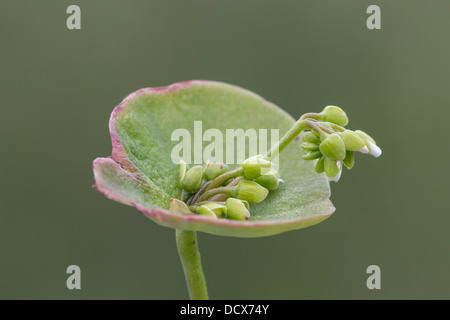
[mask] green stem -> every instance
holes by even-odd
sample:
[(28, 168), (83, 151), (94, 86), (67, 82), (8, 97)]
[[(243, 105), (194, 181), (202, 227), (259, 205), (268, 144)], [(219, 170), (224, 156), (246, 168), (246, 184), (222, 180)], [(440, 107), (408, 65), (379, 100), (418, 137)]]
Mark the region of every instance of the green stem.
[(267, 153), (265, 157), (267, 159), (270, 161), (278, 156), (278, 154), (304, 130), (307, 129), (306, 121), (304, 119), (300, 118), (288, 131)]
[(235, 191), (236, 193), (237, 187), (235, 186), (231, 187), (220, 187), (207, 191), (204, 193), (199, 197), (198, 198), (194, 204), (197, 203), (202, 202), (209, 199), (214, 196), (220, 194), (233, 194)]
[(205, 183), (199, 190), (190, 200), (191, 201), (187, 202), (187, 205), (191, 205), (191, 204), (195, 203), (199, 196), (204, 193), (204, 192), (211, 182), (212, 181), (209, 181)]
[[(273, 147), (269, 150), (265, 156), (265, 159), (271, 161), (279, 155), (287, 145), (291, 142), (304, 130), (309, 129), (313, 129), (319, 132), (324, 131), (330, 133), (334, 132), (330, 129), (326, 128), (315, 122), (320, 115), (316, 113), (308, 113), (303, 115)], [(339, 127), (343, 129), (345, 128)]]
[(299, 120), (304, 120), (308, 118), (311, 119), (316, 119), (316, 120), (320, 118), (321, 114), (319, 113), (306, 113), (301, 116)]
[(196, 231), (186, 231), (176, 229), (176, 241), (179, 254), (183, 268), (187, 284), (190, 300), (208, 300), (208, 296), (206, 282), (202, 269), (200, 253), (198, 248)]
[(206, 192), (222, 185), (228, 180), (232, 178), (235, 178), (239, 176), (242, 176), (243, 172), (242, 166), (238, 168), (233, 170), (225, 173), (219, 176), (213, 180), (209, 181), (208, 186), (202, 192)]
[(314, 130), (320, 134), (320, 135), (324, 134), (322, 133), (331, 134), (335, 132), (330, 128), (327, 127), (323, 125), (322, 126), (323, 122), (322, 123), (310, 121), (305, 121), (305, 123), (310, 129)]
[[(223, 202), (227, 200), (231, 195), (229, 194), (218, 194), (209, 199), (209, 201), (219, 202)], [(238, 185), (239, 181), (243, 180), (245, 178), (241, 176), (238, 177), (233, 180), (233, 181), (226, 185), (226, 187), (232, 187)]]
[(346, 130), (347, 129), (343, 127), (335, 124), (334, 123), (324, 122), (318, 122), (319, 125), (326, 125), (324, 124), (328, 125), (335, 130), (342, 132)]

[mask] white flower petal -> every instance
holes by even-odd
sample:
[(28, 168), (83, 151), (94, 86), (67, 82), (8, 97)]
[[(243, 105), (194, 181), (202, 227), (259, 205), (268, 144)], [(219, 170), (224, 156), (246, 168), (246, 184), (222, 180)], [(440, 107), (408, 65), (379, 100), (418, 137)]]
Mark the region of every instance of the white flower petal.
[(382, 150), (375, 144), (371, 142), (369, 142), (369, 144), (370, 154), (374, 156), (374, 157), (378, 157), (382, 154)]
[(340, 170), (338, 174), (334, 177), (330, 178), (329, 176), (328, 179), (329, 181), (338, 182), (341, 176), (342, 172), (342, 170)]
[(367, 146), (364, 146), (363, 148), (358, 151), (364, 154), (370, 153), (369, 152), (369, 148), (368, 150)]

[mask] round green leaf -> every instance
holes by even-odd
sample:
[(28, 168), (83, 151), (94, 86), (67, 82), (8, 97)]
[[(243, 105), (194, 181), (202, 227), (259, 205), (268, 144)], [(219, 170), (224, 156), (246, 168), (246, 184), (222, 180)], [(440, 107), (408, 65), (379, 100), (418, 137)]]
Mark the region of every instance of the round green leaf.
[[(119, 105), (115, 108), (111, 116), (109, 125), (113, 148), (111, 158), (99, 158), (94, 161), (94, 173), (97, 189), (109, 198), (125, 204), (134, 206), (145, 215), (161, 225), (177, 229), (201, 231), (218, 235), (242, 237), (258, 237), (272, 235), (317, 224), (331, 215), (335, 209), (329, 199), (330, 193), (329, 184), (324, 174), (317, 174), (314, 169), (315, 161), (306, 161), (302, 159), (301, 140), (294, 141), (280, 154), (278, 172), (284, 181), (277, 190), (271, 192), (263, 202), (251, 206), (251, 218), (246, 221), (237, 221), (225, 219), (214, 219), (200, 215), (187, 215), (170, 211), (170, 198), (180, 198), (181, 190), (178, 183), (179, 173), (179, 165), (172, 162), (171, 154), (174, 147), (180, 141), (172, 141), (172, 131), (182, 128), (189, 130), (192, 141), (192, 164), (202, 164), (194, 162), (194, 121), (202, 121), (202, 133), (211, 128), (219, 129), (223, 136), (223, 152), (225, 161), (226, 149), (226, 129), (254, 129), (258, 135), (260, 129), (266, 129), (269, 137), (272, 129), (278, 129), (280, 139), (295, 122), (293, 118), (281, 109), (257, 95), (244, 89), (223, 83), (207, 81), (190, 81), (174, 84), (167, 87), (142, 89), (131, 94)], [(203, 149), (211, 142), (205, 142), (197, 141)], [(234, 143), (236, 156), (238, 143)], [(231, 170), (239, 165), (229, 165)], [(248, 139), (246, 145), (248, 158)], [(201, 159), (205, 162), (210, 159)]]

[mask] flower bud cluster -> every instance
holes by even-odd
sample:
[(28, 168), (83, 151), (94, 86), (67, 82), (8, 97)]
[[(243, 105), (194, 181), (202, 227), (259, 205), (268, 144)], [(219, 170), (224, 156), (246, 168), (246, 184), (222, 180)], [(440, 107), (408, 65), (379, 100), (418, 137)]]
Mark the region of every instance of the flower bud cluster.
[(320, 173), (324, 172), (331, 181), (338, 181), (342, 172), (343, 165), (350, 169), (354, 166), (354, 152), (367, 153), (377, 157), (381, 155), (381, 150), (367, 133), (359, 130), (353, 131), (343, 127), (348, 124), (348, 119), (345, 113), (341, 108), (334, 106), (328, 106), (314, 119), (304, 119), (311, 121), (311, 130), (304, 133), (302, 143), (303, 159), (308, 160), (318, 159), (315, 168), (316, 172)]
[[(195, 213), (213, 218), (226, 218), (236, 220), (246, 220), (250, 218), (249, 205), (253, 203), (258, 203), (264, 200), (267, 196), (269, 192), (277, 189), (281, 180), (277, 172), (273, 167), (272, 162), (268, 161), (261, 154), (247, 159), (241, 164), (241, 168), (237, 177), (225, 180), (209, 191), (207, 184), (223, 180), (229, 170), (227, 164), (209, 162), (201, 166), (197, 165), (189, 168), (187, 164), (183, 162), (180, 163), (179, 183), (187, 199), (192, 199), (190, 206), (191, 210)], [(200, 199), (203, 193), (208, 194), (207, 199), (197, 204), (195, 200)]]

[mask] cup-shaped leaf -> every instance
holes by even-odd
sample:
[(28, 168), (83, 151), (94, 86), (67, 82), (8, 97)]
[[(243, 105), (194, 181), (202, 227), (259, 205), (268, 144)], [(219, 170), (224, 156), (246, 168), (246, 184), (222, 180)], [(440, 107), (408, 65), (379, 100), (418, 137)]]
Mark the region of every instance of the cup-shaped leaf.
[[(161, 88), (150, 88), (138, 90), (127, 97), (112, 112), (109, 125), (112, 142), (112, 156), (94, 160), (94, 173), (97, 189), (110, 199), (135, 207), (158, 224), (177, 229), (201, 231), (218, 235), (245, 237), (258, 237), (272, 235), (317, 224), (330, 216), (335, 210), (329, 199), (330, 189), (325, 174), (317, 174), (314, 169), (315, 161), (302, 160), (301, 140), (292, 142), (279, 156), (278, 171), (284, 182), (277, 190), (271, 192), (263, 202), (252, 205), (250, 218), (244, 222), (226, 219), (214, 219), (196, 214), (182, 214), (170, 211), (170, 198), (180, 198), (182, 191), (178, 183), (180, 156), (191, 166), (200, 165), (209, 161), (225, 162), (232, 170), (239, 167), (239, 152), (245, 151), (246, 157), (264, 153), (261, 149), (270, 148), (270, 141), (258, 141), (257, 154), (250, 154), (252, 148), (234, 145), (232, 150), (227, 150), (226, 131), (242, 129), (246, 134), (260, 137), (277, 132), (279, 137), (285, 134), (296, 121), (281, 109), (257, 95), (242, 88), (222, 83), (207, 81), (189, 81)], [(202, 138), (207, 129), (215, 129), (209, 133), (223, 134), (214, 141)], [(217, 148), (215, 155), (222, 154), (224, 159), (210, 159), (213, 141)], [(181, 148), (188, 140), (193, 143)]]

